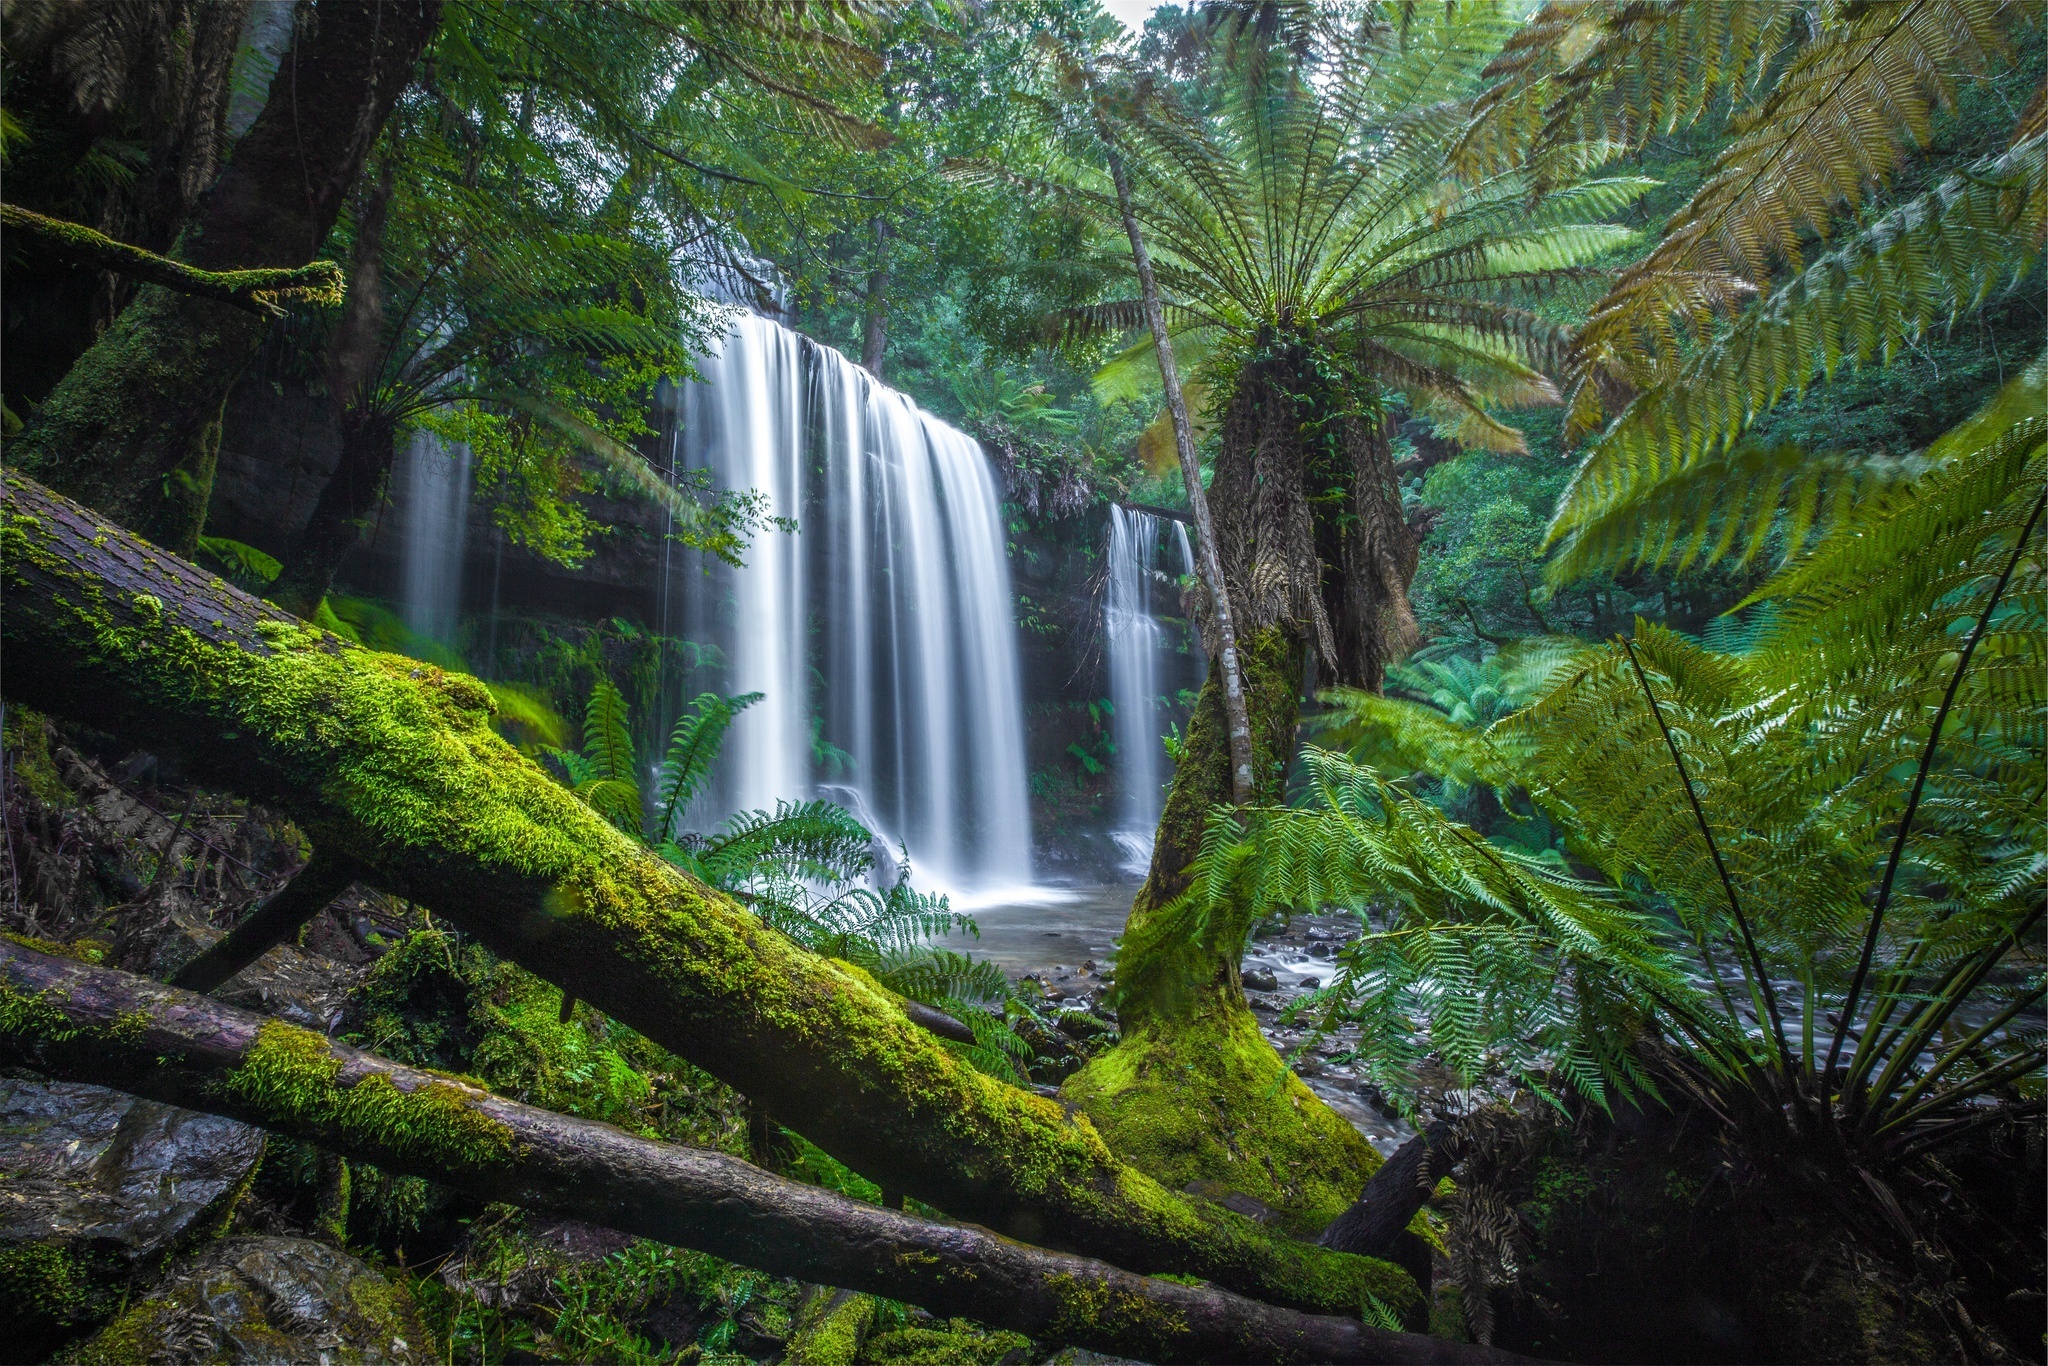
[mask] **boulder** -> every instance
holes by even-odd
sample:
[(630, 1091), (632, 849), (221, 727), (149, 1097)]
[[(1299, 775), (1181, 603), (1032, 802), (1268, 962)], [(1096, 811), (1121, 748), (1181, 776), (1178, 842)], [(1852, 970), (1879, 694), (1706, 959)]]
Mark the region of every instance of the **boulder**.
[(1258, 967), (1245, 971), (1240, 978), (1246, 990), (1262, 992), (1273, 992), (1280, 989), (1276, 974), (1268, 968)]
[(160, 1361), (238, 1363), (284, 1366), (326, 1362), (425, 1363), (439, 1359), (439, 1351), (408, 1293), (360, 1260), (320, 1242), (287, 1237), (237, 1237), (217, 1243), (177, 1270), (77, 1352), (78, 1360), (113, 1363)]
[(220, 1228), (264, 1151), (263, 1134), (250, 1126), (87, 1085), (0, 1078), (0, 1307), (0, 1339), (38, 1354), (109, 1315), (131, 1278), (151, 1271), (171, 1250)]

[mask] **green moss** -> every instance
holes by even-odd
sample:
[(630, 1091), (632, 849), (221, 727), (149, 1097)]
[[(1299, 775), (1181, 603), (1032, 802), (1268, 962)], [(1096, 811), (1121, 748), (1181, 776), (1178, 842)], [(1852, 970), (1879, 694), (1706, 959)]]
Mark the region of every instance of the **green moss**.
[(1188, 1331), (1185, 1316), (1141, 1295), (1116, 1288), (1109, 1280), (1056, 1274), (1048, 1283), (1058, 1305), (1052, 1327), (1056, 1337), (1113, 1334), (1130, 1352), (1146, 1356), (1162, 1355)]
[(166, 1299), (151, 1297), (133, 1306), (88, 1341), (70, 1348), (56, 1359), (63, 1363), (76, 1363), (80, 1366), (152, 1366), (161, 1359), (162, 1348), (175, 1313), (173, 1306)]
[(886, 1363), (890, 1366), (995, 1366), (1016, 1354), (1015, 1359), (1026, 1360), (1033, 1344), (1022, 1334), (987, 1329), (964, 1319), (952, 1319), (943, 1327), (906, 1327), (873, 1336), (857, 1358), (862, 1363)]
[(4, 730), (0, 732), (9, 755), (13, 776), (44, 806), (60, 808), (73, 805), (77, 800), (57, 769), (50, 745), (51, 740), (49, 724), (41, 714), (19, 705), (6, 707)]
[(876, 1317), (877, 1303), (873, 1296), (820, 1287), (811, 1293), (799, 1310), (795, 1332), (787, 1346), (784, 1359), (791, 1366), (852, 1366)]
[(455, 1168), (497, 1165), (513, 1158), (516, 1146), (511, 1129), (474, 1107), (482, 1093), (453, 1079), (438, 1079), (409, 1093), (402, 1091), (383, 1075), (371, 1075), (347, 1084), (340, 1080), (342, 1061), (331, 1053), (326, 1038), (314, 1032), (273, 1020), (267, 1021), (241, 1064), (222, 1081), (223, 1092), (277, 1119), (353, 1137), (421, 1165)]
[(11, 1350), (21, 1352), (26, 1359), (39, 1358), (64, 1339), (110, 1316), (119, 1308), (126, 1277), (114, 1258), (41, 1243), (0, 1244), (0, 1301), (8, 1315)]

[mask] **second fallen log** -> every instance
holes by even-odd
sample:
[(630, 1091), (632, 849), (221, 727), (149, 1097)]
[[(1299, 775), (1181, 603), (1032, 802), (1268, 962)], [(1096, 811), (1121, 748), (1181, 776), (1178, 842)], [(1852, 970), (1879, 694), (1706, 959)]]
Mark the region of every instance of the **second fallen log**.
[(1157, 1362), (1483, 1362), (1520, 1360), (1511, 1354), (1284, 1309), (1214, 1289), (1137, 1276), (1101, 1262), (1018, 1244), (977, 1227), (917, 1218), (773, 1175), (730, 1156), (641, 1138), (614, 1127), (510, 1101), (458, 1078), (402, 1066), (300, 1028), (132, 974), (85, 964), (0, 940), (0, 1061), (255, 1123), (394, 1170), (432, 1179), (482, 1199), (513, 1203), (708, 1252), (769, 1272), (911, 1301), (940, 1314), (967, 1315), (1043, 1339)]

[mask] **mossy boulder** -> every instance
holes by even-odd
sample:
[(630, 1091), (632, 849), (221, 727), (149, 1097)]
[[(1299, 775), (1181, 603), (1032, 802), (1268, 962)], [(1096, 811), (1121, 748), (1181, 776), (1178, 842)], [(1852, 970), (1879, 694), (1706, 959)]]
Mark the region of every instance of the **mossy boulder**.
[(219, 1231), (255, 1170), (265, 1147), (262, 1132), (235, 1121), (188, 1111), (93, 1086), (0, 1078), (0, 1307), (0, 1340), (34, 1358), (116, 1312), (131, 1281), (152, 1273), (167, 1255)]
[(298, 1238), (255, 1237), (228, 1239), (208, 1249), (94, 1337), (65, 1354), (65, 1361), (113, 1366), (158, 1361), (286, 1364), (312, 1361), (427, 1364), (441, 1355), (408, 1293), (362, 1261), (321, 1243)]

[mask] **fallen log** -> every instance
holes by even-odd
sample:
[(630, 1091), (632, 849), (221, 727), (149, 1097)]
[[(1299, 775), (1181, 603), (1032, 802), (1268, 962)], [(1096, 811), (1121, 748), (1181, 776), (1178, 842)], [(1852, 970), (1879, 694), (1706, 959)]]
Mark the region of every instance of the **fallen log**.
[(636, 1137), (618, 1128), (513, 1102), (456, 1077), (406, 1067), (276, 1020), (142, 977), (47, 954), (0, 939), (0, 1061), (258, 1125), (491, 1201), (507, 1202), (718, 1255), (763, 1271), (913, 1302), (941, 1315), (964, 1315), (1043, 1340), (1156, 1362), (1496, 1362), (1525, 1360), (1512, 1354), (1280, 1308), (1221, 1290), (1137, 1276), (1102, 1262), (1025, 1246), (976, 1227), (918, 1218), (770, 1174), (731, 1156)]
[(150, 747), (178, 750), (196, 777), (286, 810), (317, 845), (354, 862), (366, 881), (425, 906), (507, 957), (697, 1064), (872, 1181), (1013, 1237), (1152, 1272), (1192, 1275), (1273, 1303), (1316, 1312), (1354, 1313), (1367, 1293), (1400, 1310), (1418, 1301), (1413, 1280), (1388, 1263), (1293, 1242), (1217, 1205), (1176, 1194), (1117, 1159), (1086, 1117), (976, 1072), (905, 1015), (904, 1004), (857, 967), (813, 955), (610, 826), (494, 733), (490, 694), (472, 678), (346, 644), (127, 532), (11, 470), (0, 503), (0, 627), (9, 697)]
[(1437, 1120), (1402, 1145), (1366, 1183), (1359, 1197), (1322, 1232), (1317, 1243), (1325, 1248), (1380, 1257), (1390, 1256), (1403, 1233), (1431, 1195), (1443, 1152), (1456, 1131), (1449, 1121)]

